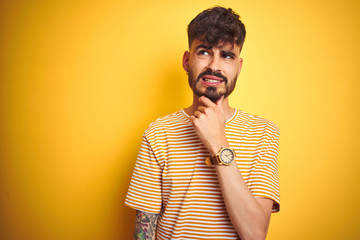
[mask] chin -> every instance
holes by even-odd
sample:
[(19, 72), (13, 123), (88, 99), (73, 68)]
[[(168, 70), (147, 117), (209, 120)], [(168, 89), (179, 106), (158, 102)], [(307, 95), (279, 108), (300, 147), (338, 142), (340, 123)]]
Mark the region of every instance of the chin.
[(219, 95), (213, 96), (215, 95), (208, 96), (204, 95), (214, 103), (215, 103), (224, 95)]
[(220, 93), (215, 90), (217, 89), (211, 88), (207, 88), (206, 91), (198, 92), (200, 91), (194, 91), (195, 95), (199, 97), (204, 96), (211, 100), (211, 101), (215, 103), (223, 96), (224, 96), (224, 93)]

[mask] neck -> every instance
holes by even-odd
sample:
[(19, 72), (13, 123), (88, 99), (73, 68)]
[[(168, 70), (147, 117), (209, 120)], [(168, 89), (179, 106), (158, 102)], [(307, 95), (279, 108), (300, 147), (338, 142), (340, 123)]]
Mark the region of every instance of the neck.
[[(235, 111), (235, 109), (230, 106), (229, 103), (228, 97), (226, 97), (225, 99), (224, 97), (222, 104), (222, 108), (224, 112), (226, 120), (229, 120), (233, 115)], [(193, 115), (194, 113), (198, 108), (198, 107), (202, 105), (199, 102), (199, 97), (194, 94), (193, 97), (193, 101), (192, 105), (185, 109), (186, 113), (190, 114), (188, 115)]]

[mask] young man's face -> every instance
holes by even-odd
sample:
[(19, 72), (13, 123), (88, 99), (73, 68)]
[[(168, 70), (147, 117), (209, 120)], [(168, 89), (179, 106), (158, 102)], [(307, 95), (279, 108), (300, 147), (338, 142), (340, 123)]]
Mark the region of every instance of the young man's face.
[(237, 44), (232, 45), (231, 43), (220, 44), (217, 46), (212, 46), (204, 42), (194, 38), (189, 51), (184, 52), (183, 63), (184, 70), (188, 72), (189, 84), (195, 95), (200, 96), (204, 95), (214, 102), (221, 98), (221, 96), (227, 97), (234, 90), (238, 74), (241, 72), (242, 60), (239, 56), (240, 52), (240, 48)]

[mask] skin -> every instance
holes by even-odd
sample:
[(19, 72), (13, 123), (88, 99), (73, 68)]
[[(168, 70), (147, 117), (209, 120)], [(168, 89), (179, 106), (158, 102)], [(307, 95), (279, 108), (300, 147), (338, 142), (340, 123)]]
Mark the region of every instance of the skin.
[(137, 210), (136, 213), (135, 229), (134, 234), (134, 239), (137, 240), (155, 240), (158, 215)]
[[(271, 199), (261, 198), (254, 198), (243, 179), (235, 161), (229, 166), (215, 166), (221, 188), (224, 201), (230, 218), (241, 239), (265, 239), (268, 230), (273, 202)], [(203, 96), (199, 97), (194, 94), (193, 99), (193, 104), (186, 109), (195, 130), (198, 136), (208, 150), (211, 155), (215, 155), (222, 147), (229, 147), (225, 132), (225, 128), (226, 120), (230, 119), (234, 113), (234, 109), (229, 105), (228, 98), (222, 97), (215, 103)], [(209, 68), (213, 71), (217, 71), (228, 78), (228, 85), (232, 81), (236, 81), (236, 76), (240, 73), (243, 61), (239, 56), (240, 52), (240, 47), (235, 44), (233, 47), (230, 43), (213, 46), (207, 53), (199, 52), (199, 45), (207, 44), (197, 39), (193, 41), (189, 52), (184, 52), (183, 63), (184, 70), (188, 72), (190, 69), (197, 76), (202, 72)], [(203, 82), (198, 83), (193, 83), (199, 91), (205, 91), (206, 87)], [(225, 82), (217, 86), (217, 91), (222, 93), (226, 90)], [(235, 57), (230, 59), (222, 53), (229, 51), (234, 53)]]
[[(214, 47), (197, 39), (194, 39), (189, 50), (184, 53), (183, 60), (183, 67), (189, 76), (189, 84), (193, 91), (194, 97), (198, 97), (202, 95), (206, 95), (206, 88), (211, 87), (216, 88), (216, 95), (220, 96), (225, 94), (225, 97), (229, 95), (232, 91), (234, 89), (237, 77), (240, 73), (242, 66), (243, 58), (239, 58), (240, 50), (239, 46), (228, 44), (220, 44), (222, 48)], [(198, 76), (209, 70), (219, 74), (227, 79), (227, 82), (218, 77), (207, 74), (198, 80)], [(222, 80), (221, 84), (214, 85), (203, 81), (204, 78), (209, 78), (215, 80)], [(193, 106), (198, 105), (197, 98), (193, 98)]]
[[(215, 103), (205, 96), (201, 96), (209, 86), (216, 88), (216, 94), (223, 95), (230, 89), (235, 86), (236, 80), (241, 71), (243, 60), (239, 57), (240, 53), (240, 46), (227, 43), (222, 43), (217, 46), (210, 46), (205, 42), (195, 39), (192, 43), (189, 50), (184, 53), (183, 60), (183, 67), (186, 72), (192, 75), (189, 79), (190, 86), (193, 90), (193, 104), (184, 110), (190, 115), (190, 120), (198, 136), (211, 155), (215, 155), (223, 147), (229, 147), (225, 132), (225, 122), (233, 116), (235, 109), (230, 106), (227, 97), (222, 96)], [(264, 198), (254, 198), (243, 179), (235, 161), (230, 166), (214, 166), (219, 180), (224, 201), (231, 221), (242, 240), (253, 239), (265, 239), (268, 230), (273, 202), (272, 200)], [(157, 220), (157, 215), (143, 212), (137, 211), (136, 226), (134, 237), (136, 239), (155, 239)], [(207, 70), (219, 73), (227, 78), (227, 82), (223, 81), (216, 83), (209, 83), (202, 80), (198, 80), (198, 75)], [(213, 80), (220, 80), (219, 78), (212, 76), (204, 76)]]

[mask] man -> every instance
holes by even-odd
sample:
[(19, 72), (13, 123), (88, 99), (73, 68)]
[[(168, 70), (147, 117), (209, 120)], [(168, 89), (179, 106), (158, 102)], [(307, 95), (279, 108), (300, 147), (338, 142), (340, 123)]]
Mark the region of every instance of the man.
[(233, 90), (244, 61), (239, 57), (245, 37), (245, 28), (238, 15), (230, 9), (215, 7), (204, 11), (192, 20), (188, 27), (189, 49), (183, 55), (183, 68), (187, 72), (189, 84), (193, 92), (193, 103), (190, 107), (156, 120), (145, 132), (125, 202), (128, 206), (137, 209), (134, 239), (265, 239), (268, 229), (271, 213), (279, 211), (279, 195), (277, 165), (277, 158), (279, 131), (275, 124), (268, 120), (242, 112), (229, 106), (228, 97)]

